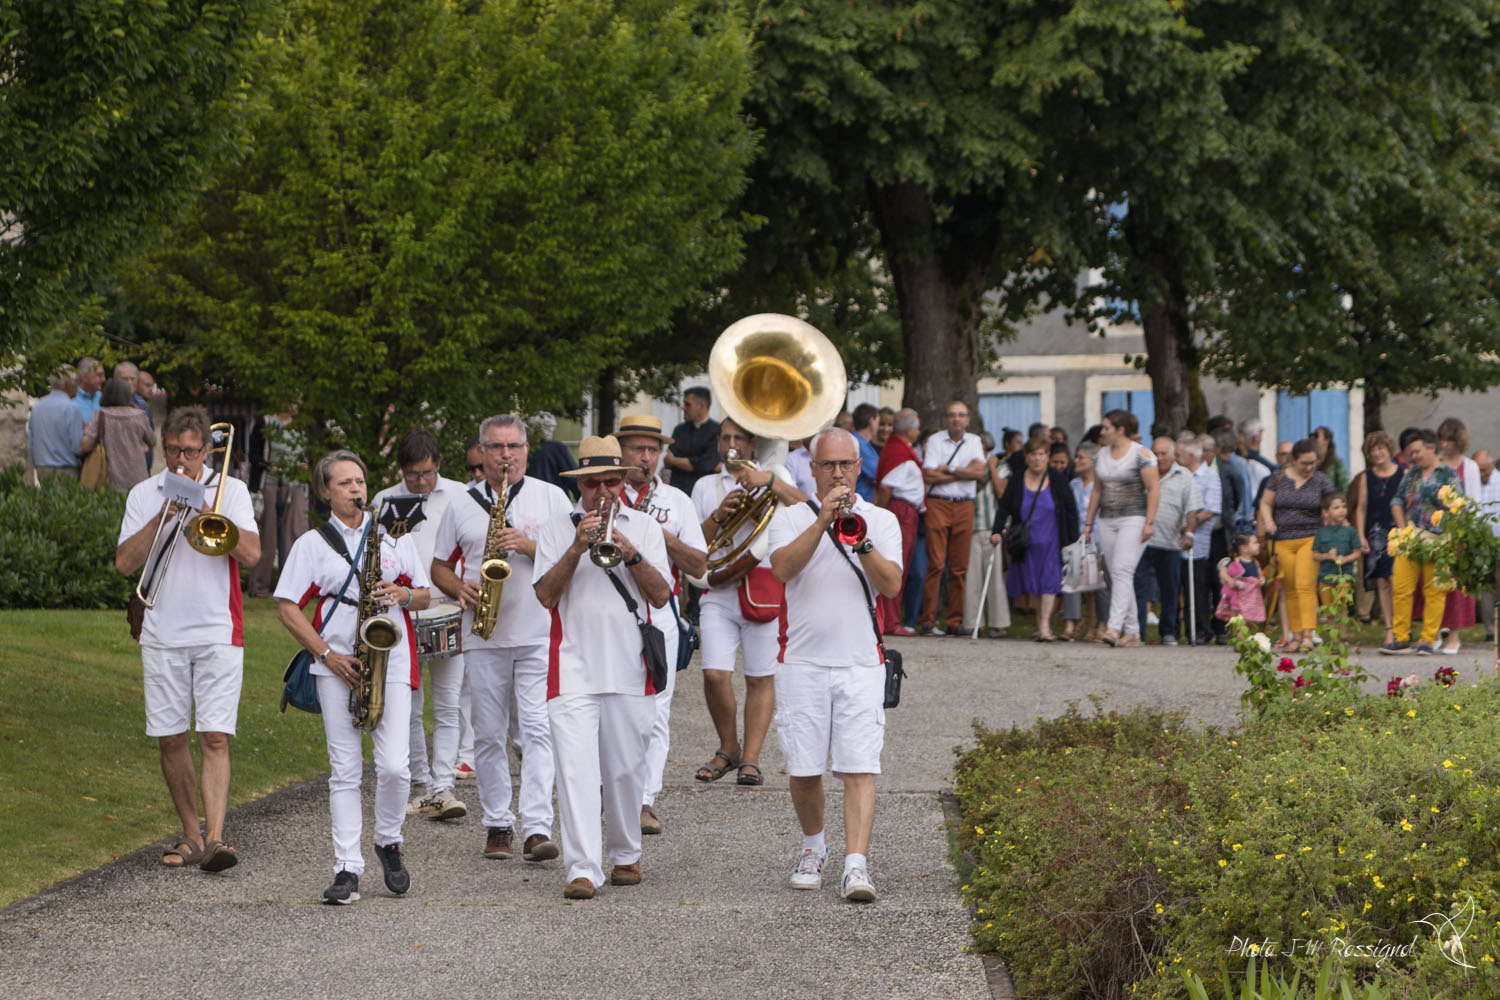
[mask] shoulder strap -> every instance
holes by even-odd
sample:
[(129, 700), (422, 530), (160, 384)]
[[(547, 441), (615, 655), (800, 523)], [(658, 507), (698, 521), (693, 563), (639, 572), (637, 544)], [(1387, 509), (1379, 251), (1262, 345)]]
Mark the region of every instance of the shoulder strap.
[[(1045, 489), (1050, 489), (1050, 472), (1044, 474), (1044, 478), (1038, 489), (1034, 494), (1030, 512), (1026, 514), (1023, 520), (1023, 525), (1028, 526), (1037, 505), (1041, 491)], [(1021, 481), (1023, 497), (1025, 490), (1024, 473)]]
[[(883, 638), (880, 632), (872, 594), (868, 582), (848, 551), (843, 545), (838, 542), (834, 529), (831, 524), (827, 530), (827, 535), (837, 551), (844, 556), (860, 583), (866, 599), (868, 612), (877, 643), (883, 657)], [(809, 498), (806, 503), (816, 514), (820, 513), (820, 506)]]
[(349, 585), (353, 579), (374, 522), (373, 516), (360, 540), (353, 559), (348, 553), (347, 547), (342, 538), (329, 522), (318, 525), (318, 531), (324, 538), (349, 564), (349, 571), (336, 596), (333, 608), (317, 630), (320, 636), (341, 605), (346, 604), (353, 606), (357, 603), (346, 596)]
[(331, 548), (353, 567), (355, 561), (351, 556), (343, 539), (331, 522), (325, 521), (317, 526), (317, 530)]
[(605, 570), (605, 574), (608, 578), (625, 603), (628, 610), (635, 619), (638, 625), (645, 625), (638, 613), (638, 604), (630, 595), (623, 584), (611, 570)]
[[(493, 502), (487, 497), (475, 486), (471, 486), (467, 491), (473, 500), (484, 510), (487, 515), (492, 511)], [(507, 522), (510, 522), (509, 511), (509, 505), (513, 503), (524, 485), (525, 477), (523, 476), (514, 486), (510, 487), (507, 493)]]

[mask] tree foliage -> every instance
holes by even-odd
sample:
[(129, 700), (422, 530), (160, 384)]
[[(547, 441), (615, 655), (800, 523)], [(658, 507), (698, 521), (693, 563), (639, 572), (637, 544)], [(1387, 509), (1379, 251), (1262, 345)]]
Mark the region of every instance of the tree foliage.
[(305, 0), (289, 7), (286, 19), (260, 49), (268, 69), (257, 101), (251, 154), (203, 195), (190, 218), (136, 267), (125, 282), (127, 299), (164, 335), (167, 362), (275, 404), (298, 397), (315, 447), (327, 442), (330, 421), (357, 450), (373, 457), (412, 425), (454, 425), (465, 435), (481, 416), (513, 408), (573, 411), (604, 369), (632, 358), (635, 347), (738, 259), (742, 221), (724, 209), (739, 194), (754, 142), (740, 109), (748, 72), (748, 30), (732, 8), (667, 0), (577, 0), (564, 4), (501, 0), (455, 5), (439, 0)]
[(11, 0), (0, 6), (0, 143), (6, 151), (0, 172), (0, 369), (24, 355), (30, 368), (9, 370), (6, 380), (43, 381), (54, 355), (51, 339), (66, 329), (80, 301), (122, 254), (147, 239), (223, 155), (242, 140), (236, 108), (244, 99), (248, 78), (244, 58), (263, 0)]

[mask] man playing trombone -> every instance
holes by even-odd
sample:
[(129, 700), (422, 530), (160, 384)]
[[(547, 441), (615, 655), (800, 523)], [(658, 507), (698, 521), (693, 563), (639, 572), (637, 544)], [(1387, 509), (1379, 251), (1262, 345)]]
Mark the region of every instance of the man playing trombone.
[[(254, 567), (260, 556), (260, 541), (248, 490), (244, 482), (204, 468), (213, 438), (208, 415), (201, 406), (174, 409), (163, 424), (162, 440), (167, 469), (135, 485), (128, 494), (117, 547), (116, 568), (124, 576), (145, 569), (138, 593), (146, 605), (140, 631), (148, 736), (158, 737), (162, 771), (183, 831), (162, 859), (162, 865), (220, 871), (237, 864), (236, 852), (222, 841), (230, 777), (229, 738), (235, 734), (243, 668), (243, 629), (239, 566)], [(174, 503), (176, 476), (203, 485), (202, 512), (196, 516)], [(199, 828), (198, 782), (188, 743), (189, 720), (193, 711), (202, 757), (201, 789), (206, 831)], [(218, 546), (194, 544), (193, 522), (199, 522), (198, 536), (219, 539)], [(217, 465), (227, 466), (228, 443)]]

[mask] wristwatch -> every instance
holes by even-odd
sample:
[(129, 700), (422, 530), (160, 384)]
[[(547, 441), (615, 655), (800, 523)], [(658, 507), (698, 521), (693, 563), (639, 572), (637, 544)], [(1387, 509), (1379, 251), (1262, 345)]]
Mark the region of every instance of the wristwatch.
[(643, 559), (641, 554), (638, 550), (632, 557), (624, 562), (623, 565), (628, 568), (638, 564)]
[(331, 647), (326, 647), (322, 653), (315, 655), (315, 659), (318, 663), (326, 665), (326, 657), (332, 652)]
[(856, 554), (863, 555), (873, 551), (874, 547), (872, 539), (867, 538), (853, 549)]

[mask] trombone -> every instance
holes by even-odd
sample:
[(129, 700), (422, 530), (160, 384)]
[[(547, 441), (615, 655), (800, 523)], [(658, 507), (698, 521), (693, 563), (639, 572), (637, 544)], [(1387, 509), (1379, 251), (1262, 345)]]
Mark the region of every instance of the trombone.
[[(165, 504), (148, 552), (157, 552), (154, 564), (149, 563), (136, 588), (136, 595), (147, 609), (154, 608), (162, 583), (172, 560), (179, 537), (185, 536), (190, 547), (206, 556), (226, 556), (238, 546), (239, 530), (232, 521), (220, 513), (224, 497), (224, 469), (227, 465), (232, 448), (234, 429), (232, 423), (220, 422), (210, 425), (210, 456), (215, 452), (223, 452), (217, 468), (219, 482), (212, 510), (194, 518), (193, 511), (183, 507), (169, 521)], [(222, 447), (213, 447), (212, 442), (220, 432), (225, 436)], [(163, 544), (163, 533), (170, 530), (170, 535)], [(184, 467), (180, 465), (174, 471), (180, 476)]]

